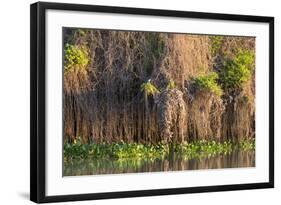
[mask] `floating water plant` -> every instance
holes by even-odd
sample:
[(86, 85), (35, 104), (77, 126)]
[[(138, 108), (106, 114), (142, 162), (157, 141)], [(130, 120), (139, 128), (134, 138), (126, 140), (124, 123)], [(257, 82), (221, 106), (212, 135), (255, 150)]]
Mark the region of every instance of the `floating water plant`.
[(122, 142), (118, 143), (100, 143), (82, 144), (79, 140), (74, 143), (64, 143), (64, 154), (65, 160), (73, 159), (78, 158), (84, 159), (85, 158), (113, 158), (117, 159), (136, 158), (148, 158), (153, 159), (158, 158), (162, 158), (172, 153), (176, 153), (181, 155), (187, 158), (198, 158), (210, 156), (214, 156), (222, 154), (228, 154), (235, 150), (241, 150), (246, 151), (255, 149), (255, 144), (254, 140), (243, 140), (242, 142), (235, 144), (230, 141), (218, 142), (214, 140), (201, 140), (194, 142), (186, 142), (179, 144), (167, 144), (163, 143), (153, 144), (127, 143)]

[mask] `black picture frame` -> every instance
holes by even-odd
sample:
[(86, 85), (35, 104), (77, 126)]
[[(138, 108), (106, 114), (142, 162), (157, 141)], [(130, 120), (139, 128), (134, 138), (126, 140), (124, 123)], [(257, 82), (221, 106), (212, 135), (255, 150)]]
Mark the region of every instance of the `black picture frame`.
[[(164, 10), (137, 8), (114, 7), (90, 5), (75, 4), (55, 3), (39, 2), (31, 5), (30, 10), (30, 200), (39, 203), (84, 200), (91, 200), (115, 198), (148, 196), (205, 192), (240, 190), (251, 189), (270, 188), (274, 188), (274, 18), (262, 16), (237, 15), (210, 13)], [(269, 109), (269, 174), (269, 181), (261, 183), (238, 184), (234, 184), (215, 186), (209, 186), (186, 188), (175, 188), (151, 190), (125, 191), (119, 192), (96, 193), (67, 195), (46, 196), (45, 188), (46, 184), (46, 167), (45, 163), (46, 133), (45, 121), (46, 113), (46, 101), (45, 92), (46, 86), (45, 75), (46, 71), (45, 65), (45, 61), (46, 13), (48, 9), (58, 10), (114, 13), (144, 15), (174, 17), (202, 19), (227, 20), (232, 21), (262, 22), (269, 24)]]

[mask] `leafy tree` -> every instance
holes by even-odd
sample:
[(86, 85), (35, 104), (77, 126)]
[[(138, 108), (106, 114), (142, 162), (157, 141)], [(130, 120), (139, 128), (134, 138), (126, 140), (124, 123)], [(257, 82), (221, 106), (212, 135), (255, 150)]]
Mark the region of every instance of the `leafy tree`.
[(195, 87), (200, 90), (205, 90), (211, 92), (216, 95), (219, 96), (220, 96), (224, 93), (223, 92), (221, 88), (217, 83), (218, 78), (218, 74), (216, 72), (212, 72), (207, 75), (201, 75), (196, 78), (193, 79)]
[(227, 59), (224, 63), (224, 65), (219, 75), (220, 81), (222, 84), (223, 88), (227, 90), (230, 89), (234, 89), (241, 88), (245, 82), (246, 82), (251, 78), (255, 60), (254, 53), (246, 50), (247, 51), (241, 51), (232, 59)]

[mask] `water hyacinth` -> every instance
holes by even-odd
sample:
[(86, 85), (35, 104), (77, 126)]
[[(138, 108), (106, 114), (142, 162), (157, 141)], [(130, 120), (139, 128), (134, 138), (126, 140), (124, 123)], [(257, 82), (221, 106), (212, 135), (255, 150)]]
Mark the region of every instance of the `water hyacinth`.
[(82, 159), (89, 158), (97, 159), (98, 158), (112, 158), (116, 159), (141, 158), (147, 158), (154, 159), (166, 157), (167, 155), (174, 154), (178, 154), (183, 156), (188, 159), (197, 158), (220, 155), (225, 155), (230, 153), (235, 150), (241, 150), (246, 151), (255, 149), (255, 140), (245, 140), (237, 144), (230, 141), (218, 142), (214, 140), (208, 141), (204, 140), (200, 140), (195, 142), (186, 142), (179, 144), (167, 144), (163, 143), (153, 144), (126, 143), (122, 142), (118, 143), (103, 143), (95, 144), (97, 143), (84, 144), (78, 140), (73, 143), (64, 143), (64, 154), (65, 160), (80, 158)]

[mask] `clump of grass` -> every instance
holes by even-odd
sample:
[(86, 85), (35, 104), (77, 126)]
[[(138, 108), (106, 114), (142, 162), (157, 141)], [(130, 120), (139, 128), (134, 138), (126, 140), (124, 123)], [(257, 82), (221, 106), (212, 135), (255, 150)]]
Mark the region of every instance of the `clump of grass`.
[(150, 82), (144, 82), (146, 83), (142, 83), (141, 86), (141, 91), (144, 92), (149, 96), (149, 95), (153, 95), (159, 93), (159, 90)]
[(176, 88), (176, 85), (174, 81), (172, 80), (171, 80), (168, 82), (167, 89), (172, 89)]
[(205, 90), (211, 92), (216, 95), (219, 96), (220, 96), (224, 93), (223, 92), (221, 88), (217, 83), (218, 78), (218, 74), (215, 72), (211, 72), (207, 75), (201, 75), (193, 79), (195, 87), (200, 90)]
[(64, 154), (65, 160), (69, 159), (102, 158), (126, 159), (131, 158), (143, 158), (152, 159), (163, 158), (168, 155), (172, 153), (180, 154), (181, 155), (188, 159), (197, 158), (207, 157), (219, 155), (225, 155), (230, 153), (235, 150), (242, 150), (246, 151), (255, 149), (255, 144), (254, 140), (244, 140), (236, 145), (230, 141), (220, 142), (213, 140), (208, 141), (204, 140), (200, 140), (195, 142), (186, 142), (179, 144), (169, 144), (165, 143), (151, 144), (129, 143), (119, 142), (121, 143), (102, 143), (98, 144), (94, 143), (88, 144), (83, 144), (78, 140), (73, 143), (64, 143)]
[(66, 44), (64, 50), (65, 54), (64, 67), (65, 73), (69, 72), (78, 67), (81, 69), (86, 68), (89, 62), (88, 50), (87, 49), (85, 46), (81, 46)]

